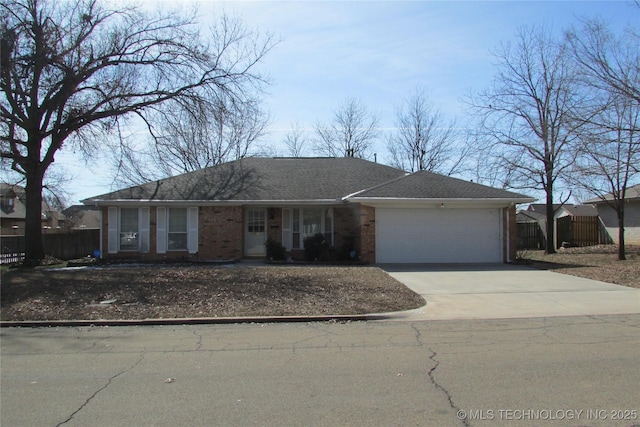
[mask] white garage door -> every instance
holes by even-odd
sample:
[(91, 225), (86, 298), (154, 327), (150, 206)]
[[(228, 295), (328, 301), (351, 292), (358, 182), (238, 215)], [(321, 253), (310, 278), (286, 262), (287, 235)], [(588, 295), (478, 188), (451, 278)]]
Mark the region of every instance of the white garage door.
[(376, 262), (381, 263), (431, 263), (502, 262), (501, 240), (501, 218), (499, 209), (404, 209), (376, 208)]

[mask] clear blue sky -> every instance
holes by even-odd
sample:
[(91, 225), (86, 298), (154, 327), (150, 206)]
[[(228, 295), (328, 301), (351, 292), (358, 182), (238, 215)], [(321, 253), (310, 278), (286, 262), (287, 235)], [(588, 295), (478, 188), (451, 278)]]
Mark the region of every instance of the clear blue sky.
[[(199, 7), (202, 23), (214, 19), (215, 14), (223, 12), (239, 15), (248, 27), (272, 33), (282, 41), (268, 54), (261, 66), (273, 81), (265, 97), (266, 106), (273, 116), (273, 123), (262, 143), (276, 147), (281, 155), (288, 154), (280, 144), (291, 123), (296, 121), (306, 128), (310, 128), (318, 121), (329, 122), (336, 108), (348, 97), (359, 98), (370, 111), (379, 115), (381, 127), (387, 129), (394, 126), (394, 108), (419, 85), (430, 95), (432, 102), (449, 117), (456, 118), (464, 125), (464, 106), (460, 101), (467, 92), (487, 87), (495, 71), (490, 50), (512, 39), (518, 27), (524, 25), (546, 25), (559, 33), (582, 18), (600, 17), (617, 27), (640, 21), (640, 11), (629, 1), (375, 1), (234, 1), (218, 2), (202, 0)], [(68, 187), (73, 193), (72, 202), (109, 191), (111, 179), (105, 165), (84, 165), (71, 154), (57, 155), (57, 162), (78, 177)], [(386, 153), (383, 142), (377, 148), (379, 161), (384, 161)]]

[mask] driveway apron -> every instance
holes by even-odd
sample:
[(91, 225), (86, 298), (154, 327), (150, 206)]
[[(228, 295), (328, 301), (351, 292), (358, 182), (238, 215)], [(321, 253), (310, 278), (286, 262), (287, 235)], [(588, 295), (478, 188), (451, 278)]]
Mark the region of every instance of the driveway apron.
[(426, 299), (426, 305), (419, 309), (396, 314), (394, 318), (405, 320), (493, 319), (620, 314), (631, 314), (640, 313), (640, 289), (636, 289), (578, 277), (520, 266), (501, 264), (453, 265), (379, 265), (390, 275)]

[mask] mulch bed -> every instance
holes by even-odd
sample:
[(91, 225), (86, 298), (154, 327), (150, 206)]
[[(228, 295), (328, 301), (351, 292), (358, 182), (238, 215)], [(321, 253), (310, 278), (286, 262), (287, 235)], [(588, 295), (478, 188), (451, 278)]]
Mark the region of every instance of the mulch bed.
[(1, 305), (0, 319), (4, 321), (37, 320), (122, 320), (254, 316), (301, 316), (381, 313), (419, 308), (425, 304), (422, 298), (377, 267), (258, 266), (142, 265), (120, 265), (70, 268), (5, 269), (1, 275), (0, 299)]

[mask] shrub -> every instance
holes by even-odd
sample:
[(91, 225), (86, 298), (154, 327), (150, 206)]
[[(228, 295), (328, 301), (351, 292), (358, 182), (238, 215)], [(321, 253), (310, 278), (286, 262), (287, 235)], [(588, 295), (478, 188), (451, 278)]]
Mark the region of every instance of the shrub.
[(304, 238), (305, 257), (307, 261), (311, 261), (320, 260), (327, 254), (330, 248), (328, 243), (327, 243), (324, 235), (319, 233), (305, 239)]
[(272, 238), (269, 238), (266, 243), (267, 258), (271, 260), (278, 261), (284, 261), (286, 258), (286, 248), (279, 242)]

